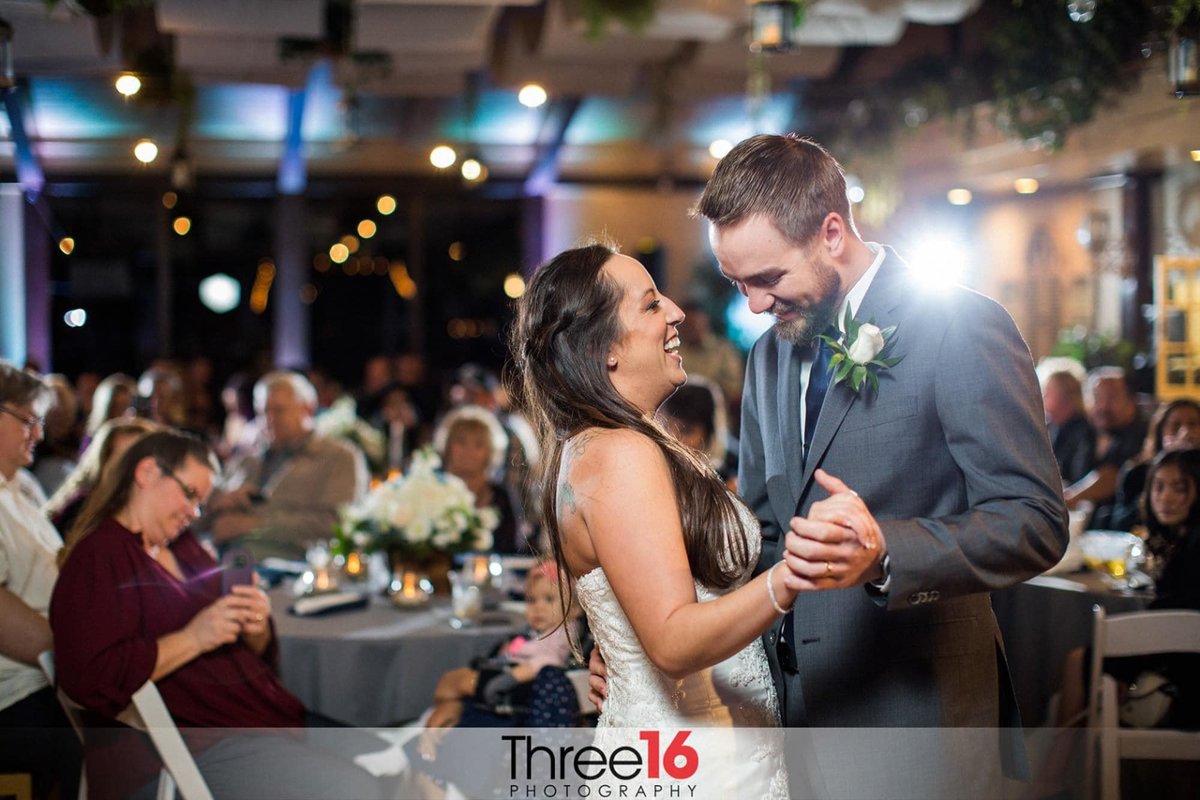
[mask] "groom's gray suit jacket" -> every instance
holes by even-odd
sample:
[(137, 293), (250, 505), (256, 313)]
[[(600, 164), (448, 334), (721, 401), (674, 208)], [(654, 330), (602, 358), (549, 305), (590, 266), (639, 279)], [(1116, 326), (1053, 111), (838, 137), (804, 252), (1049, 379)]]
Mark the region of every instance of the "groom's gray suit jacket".
[(800, 361), (794, 347), (768, 331), (750, 353), (743, 405), (739, 474), (741, 494), (763, 524), (764, 542), (760, 571), (781, 557), (783, 535), (791, 518), (827, 495), (811, 475), (820, 466), (856, 490), (881, 524), (891, 558), (892, 583), (885, 599), (860, 588), (801, 594), (794, 609), (795, 674), (784, 673), (777, 656), (778, 624), (766, 634), (766, 644), (787, 725), (825, 727), (1020, 726), (999, 634), (988, 593), (1042, 572), (1059, 560), (1067, 543), (1067, 517), (1030, 354), (1013, 321), (996, 302), (963, 288), (924, 291), (915, 285), (905, 264), (890, 249), (855, 318), (897, 328), (893, 354), (904, 361), (879, 373), (879, 390), (856, 396), (847, 385), (831, 385), (822, 407), (808, 464), (801, 464)]

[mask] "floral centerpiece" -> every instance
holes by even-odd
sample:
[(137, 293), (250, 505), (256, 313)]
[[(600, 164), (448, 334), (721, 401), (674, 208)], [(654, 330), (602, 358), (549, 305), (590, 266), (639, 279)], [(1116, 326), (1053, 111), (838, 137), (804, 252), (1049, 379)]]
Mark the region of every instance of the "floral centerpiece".
[(324, 436), (342, 438), (356, 445), (363, 453), (373, 473), (382, 473), (386, 468), (386, 438), (383, 433), (358, 416), (355, 400), (348, 396), (343, 396), (333, 402), (329, 408), (320, 412), (314, 420), (314, 431)]
[(443, 472), (439, 458), (431, 449), (415, 452), (408, 473), (383, 482), (371, 490), (363, 499), (344, 508), (332, 544), (334, 553), (346, 556), (353, 552), (386, 552), (392, 561), (429, 561), (439, 556), (492, 549), (493, 533), (499, 522), (498, 512), (490, 507), (476, 509), (474, 495), (461, 479)]

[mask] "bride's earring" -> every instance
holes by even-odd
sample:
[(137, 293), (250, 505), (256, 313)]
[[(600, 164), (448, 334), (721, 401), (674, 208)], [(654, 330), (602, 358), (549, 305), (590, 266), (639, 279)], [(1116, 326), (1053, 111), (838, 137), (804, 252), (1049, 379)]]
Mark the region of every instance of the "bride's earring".
[(611, 369), (615, 369), (617, 365), (617, 359), (610, 356), (607, 361), (607, 366)]

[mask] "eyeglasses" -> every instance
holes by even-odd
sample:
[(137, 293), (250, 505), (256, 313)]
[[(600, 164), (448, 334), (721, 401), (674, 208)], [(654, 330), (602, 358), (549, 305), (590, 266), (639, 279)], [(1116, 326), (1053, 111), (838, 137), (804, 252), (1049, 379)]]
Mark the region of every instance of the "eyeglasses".
[(9, 415), (19, 420), (27, 431), (25, 432), (31, 432), (34, 427), (42, 427), (44, 430), (45, 421), (45, 417), (35, 416), (28, 417), (5, 406), (0, 405), (0, 410)]
[(186, 500), (193, 505), (197, 514), (203, 514), (203, 506), (201, 503), (201, 492), (187, 484), (175, 474), (173, 470), (161, 462), (157, 462), (160, 470), (164, 476), (170, 478), (178, 485)]

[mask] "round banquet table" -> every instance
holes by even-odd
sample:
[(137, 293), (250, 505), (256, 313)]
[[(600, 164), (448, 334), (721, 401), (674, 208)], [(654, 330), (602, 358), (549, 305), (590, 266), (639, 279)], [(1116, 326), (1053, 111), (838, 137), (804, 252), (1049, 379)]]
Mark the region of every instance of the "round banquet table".
[(1045, 719), (1048, 700), (1059, 689), (1063, 661), (1069, 650), (1091, 644), (1093, 629), (1093, 606), (1100, 604), (1111, 614), (1144, 610), (1153, 596), (1146, 592), (1122, 593), (1109, 589), (1097, 573), (1080, 572), (1065, 575), (1041, 576), (992, 594), (992, 603), (1003, 638), (1014, 689), (1024, 726), (1039, 726), (1054, 723)]
[(473, 657), (487, 655), (496, 645), (520, 631), (525, 623), (521, 614), (504, 611), (486, 611), (480, 624), (459, 630), (452, 628), (449, 598), (437, 597), (420, 610), (398, 609), (383, 597), (371, 597), (367, 607), (302, 618), (288, 612), (293, 600), (290, 592), (279, 587), (270, 593), (280, 653), (280, 671), (283, 682), (308, 708), (353, 725), (364, 727), (385, 727), (416, 718), (430, 705), (437, 681), (446, 670), (468, 665)]

